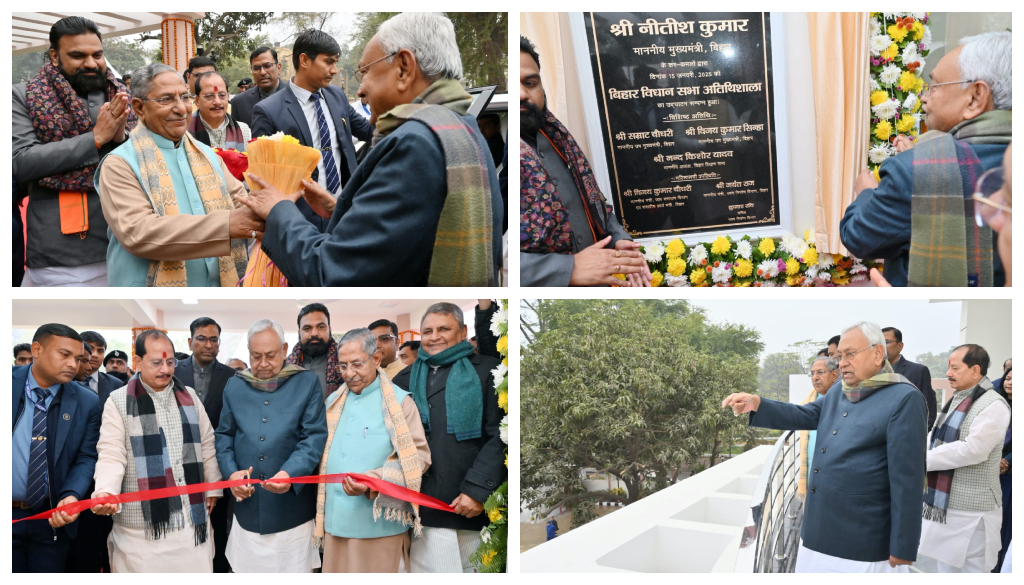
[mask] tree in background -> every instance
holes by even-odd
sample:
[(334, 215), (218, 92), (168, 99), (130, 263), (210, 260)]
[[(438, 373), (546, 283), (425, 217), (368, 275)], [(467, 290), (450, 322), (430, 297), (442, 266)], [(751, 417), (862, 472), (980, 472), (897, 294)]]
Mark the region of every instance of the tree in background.
[(759, 377), (761, 396), (784, 402), (789, 402), (789, 376), (793, 374), (806, 374), (808, 370), (799, 354), (795, 352), (780, 352), (767, 355), (764, 360)]
[[(917, 355), (913, 361), (928, 367), (933, 378), (941, 378), (945, 377), (948, 367), (948, 361), (949, 355), (955, 350), (955, 345), (945, 352), (936, 353), (925, 353)], [(1001, 365), (995, 370), (996, 374), (993, 379), (1001, 375)], [(990, 373), (994, 372), (991, 367)]]
[[(147, 50), (136, 40), (123, 37), (107, 37), (103, 39), (104, 55), (108, 65), (113, 66), (119, 77), (151, 62), (153, 58), (152, 52)], [(33, 78), (48, 58), (48, 46), (35, 52), (14, 56), (12, 60), (12, 83), (18, 83), (25, 82)]]
[[(757, 355), (763, 347), (757, 331), (738, 325), (710, 323), (702, 310), (693, 310), (686, 301), (642, 300), (544, 300), (523, 302), (532, 317), (520, 326), (532, 332), (522, 352), (521, 381), (521, 491), (523, 502), (545, 514), (562, 505), (573, 509), (573, 526), (584, 524), (594, 517), (592, 502), (597, 499), (632, 502), (674, 483), (686, 466), (713, 464), (720, 454), (731, 450), (733, 437), (744, 434), (746, 420), (721, 410), (721, 401), (731, 392), (757, 392)], [(582, 471), (588, 467), (613, 476), (626, 486), (626, 494), (585, 489)]]

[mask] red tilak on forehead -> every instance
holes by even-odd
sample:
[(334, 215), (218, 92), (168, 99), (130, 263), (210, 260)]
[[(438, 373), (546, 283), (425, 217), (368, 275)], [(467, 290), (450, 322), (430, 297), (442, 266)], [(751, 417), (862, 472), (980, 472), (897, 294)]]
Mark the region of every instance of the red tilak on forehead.
[(163, 358), (166, 358), (167, 357), (167, 353), (165, 352), (163, 352)]
[(219, 87), (217, 86), (215, 86), (214, 89), (215, 92), (219, 91)]

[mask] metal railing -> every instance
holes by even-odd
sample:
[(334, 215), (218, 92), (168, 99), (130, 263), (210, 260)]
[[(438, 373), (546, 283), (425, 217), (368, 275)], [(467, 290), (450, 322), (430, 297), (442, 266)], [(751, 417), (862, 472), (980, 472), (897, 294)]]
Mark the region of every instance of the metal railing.
[(735, 568), (737, 572), (774, 573), (794, 572), (803, 512), (803, 498), (798, 495), (798, 486), (800, 443), (798, 431), (787, 431), (777, 440), (763, 466), (752, 498), (750, 510)]

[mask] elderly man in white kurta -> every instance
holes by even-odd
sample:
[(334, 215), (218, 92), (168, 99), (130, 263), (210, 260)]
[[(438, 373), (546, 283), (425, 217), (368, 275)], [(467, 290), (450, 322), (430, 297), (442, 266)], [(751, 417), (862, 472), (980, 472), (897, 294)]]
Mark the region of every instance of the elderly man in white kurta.
[[(139, 372), (125, 386), (114, 391), (105, 405), (101, 424), (93, 498), (159, 488), (220, 481), (221, 475), (216, 458), (213, 428), (200, 400), (193, 389), (185, 386), (173, 378), (175, 363), (173, 346), (166, 334), (153, 328), (139, 335), (134, 346), (140, 361)], [(113, 515), (113, 528), (108, 538), (108, 550), (112, 572), (211, 572), (214, 553), (213, 533), (208, 516), (221, 492), (216, 490), (148, 501), (94, 506), (92, 512), (102, 515)]]
[(928, 471), (920, 549), (919, 553), (937, 559), (939, 572), (960, 573), (981, 573), (991, 571), (995, 565), (1001, 545), (1002, 495), (999, 478), (999, 467), (1004, 439), (1010, 422), (1010, 410), (1005, 400), (996, 392), (986, 376), (989, 360), (987, 352), (976, 344), (967, 344), (956, 348), (950, 356), (947, 376), (955, 392), (938, 417), (931, 434), (927, 462)]

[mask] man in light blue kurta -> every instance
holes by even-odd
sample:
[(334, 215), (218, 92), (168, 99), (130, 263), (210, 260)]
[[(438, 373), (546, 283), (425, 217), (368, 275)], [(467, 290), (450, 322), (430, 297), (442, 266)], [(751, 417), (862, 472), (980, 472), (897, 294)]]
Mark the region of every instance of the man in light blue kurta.
[(246, 240), (263, 232), (263, 223), (246, 208), (235, 209), (234, 197), (245, 192), (244, 186), (227, 171), (222, 160), (207, 146), (186, 133), (188, 117), (183, 100), (191, 99), (180, 77), (168, 66), (153, 64), (136, 70), (132, 104), (141, 121), (127, 141), (101, 160), (95, 180), (110, 234), (107, 256), (109, 286), (233, 286), (244, 274), (246, 263)]
[[(418, 410), (408, 391), (391, 384), (380, 367), (381, 352), (377, 351), (375, 336), (367, 329), (357, 329), (346, 334), (339, 344), (339, 367), (346, 384), (327, 398), (329, 438), (320, 472), (331, 474), (354, 472), (378, 478), (418, 491), (420, 478), (430, 464), (430, 455)], [(403, 572), (408, 569), (409, 529), (418, 525), (418, 511), (411, 505), (371, 491), (366, 485), (347, 479), (341, 484), (323, 484), (322, 525), (318, 516), (317, 534), (325, 531), (323, 572)]]

